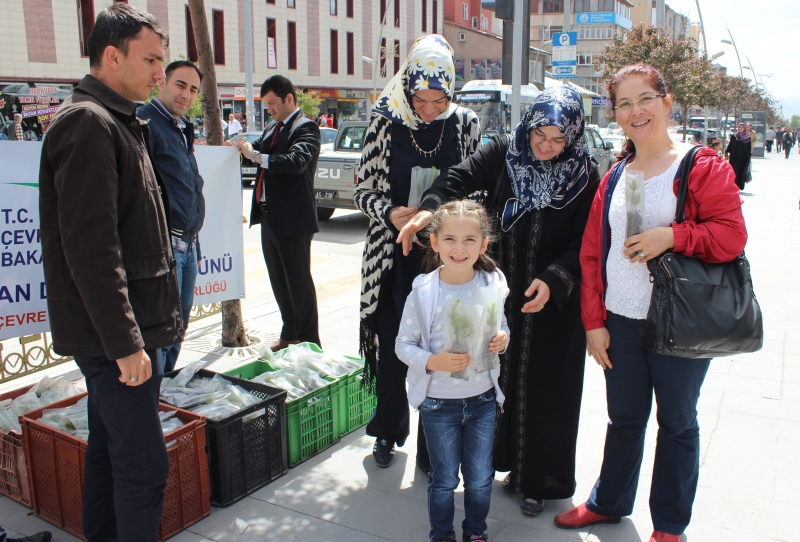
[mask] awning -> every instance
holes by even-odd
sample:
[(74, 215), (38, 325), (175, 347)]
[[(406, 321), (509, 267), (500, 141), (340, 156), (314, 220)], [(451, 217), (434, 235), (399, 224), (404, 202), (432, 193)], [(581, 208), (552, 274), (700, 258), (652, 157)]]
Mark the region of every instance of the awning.
[(545, 88), (553, 88), (562, 85), (566, 85), (572, 88), (584, 97), (600, 97), (600, 95), (592, 91), (580, 86), (565, 80), (560, 81), (549, 77), (545, 77)]

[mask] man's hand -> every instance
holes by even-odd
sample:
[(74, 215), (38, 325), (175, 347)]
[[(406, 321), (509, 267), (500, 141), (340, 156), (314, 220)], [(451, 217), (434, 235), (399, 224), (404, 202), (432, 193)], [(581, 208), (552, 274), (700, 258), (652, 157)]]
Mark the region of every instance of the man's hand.
[(502, 352), (505, 348), (507, 343), (508, 338), (505, 332), (501, 330), (491, 341), (489, 347), (490, 352), (494, 353), (498, 353)]
[(399, 228), (400, 232), (396, 242), (402, 244), (403, 254), (407, 256), (412, 249), (414, 236), (421, 230), (430, 224), (433, 217), (433, 213), (429, 211), (420, 211), (411, 219), (406, 221), (405, 225)]
[(252, 159), (253, 148), (251, 144), (244, 138), (237, 139), (233, 144), (247, 159)]
[(535, 296), (532, 300), (524, 304), (521, 310), (524, 313), (535, 313), (541, 311), (549, 300), (550, 296), (549, 286), (544, 282), (539, 279), (535, 279), (529, 288), (525, 291), (524, 296), (529, 297)]
[(119, 378), (120, 382), (127, 384), (129, 386), (137, 386), (142, 384), (148, 380), (152, 375), (152, 368), (150, 359), (143, 349), (133, 354), (117, 360), (116, 363), (118, 364), (121, 374)]
[(394, 208), (390, 211), (389, 220), (397, 230), (401, 230), (417, 212), (418, 208), (416, 207), (407, 207), (399, 206)]
[(455, 354), (451, 353), (445, 348), (435, 355), (431, 355), (427, 362), (426, 369), (433, 371), (454, 372), (465, 369), (471, 363), (471, 358), (469, 354)]

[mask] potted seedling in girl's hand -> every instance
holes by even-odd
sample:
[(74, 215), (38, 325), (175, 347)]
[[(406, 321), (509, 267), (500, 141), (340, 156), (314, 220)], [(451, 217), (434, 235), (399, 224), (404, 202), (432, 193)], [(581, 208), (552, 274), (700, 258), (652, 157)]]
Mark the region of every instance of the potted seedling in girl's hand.
[[(626, 239), (644, 232), (645, 230), (645, 196), (644, 175), (643, 171), (630, 170), (626, 169), (625, 178), (626, 214)], [(631, 258), (638, 253), (632, 253), (629, 258)]]
[[(473, 303), (465, 303), (458, 299), (452, 299), (447, 301), (446, 308), (445, 343), (451, 353), (469, 354), (474, 361), (476, 357), (477, 349), (480, 339), (480, 333), (483, 323), (483, 308)], [(451, 373), (451, 377), (469, 381), (469, 376), (475, 373), (471, 363), (467, 367), (459, 371)]]
[(476, 297), (476, 302), (483, 307), (483, 314), (480, 341), (476, 358), (472, 365), (476, 374), (499, 367), (499, 355), (490, 351), (490, 345), (495, 336), (502, 330), (503, 305), (506, 293), (499, 283), (494, 283), (486, 286), (477, 288)]

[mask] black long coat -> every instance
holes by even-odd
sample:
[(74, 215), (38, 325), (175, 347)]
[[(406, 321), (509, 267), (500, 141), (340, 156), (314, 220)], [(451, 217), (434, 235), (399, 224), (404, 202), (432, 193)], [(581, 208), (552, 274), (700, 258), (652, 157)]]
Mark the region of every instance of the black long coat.
[(736, 175), (736, 185), (743, 191), (746, 182), (749, 182), (750, 178), (751, 144), (740, 141), (735, 137), (735, 134), (731, 134), (731, 139), (726, 150), (726, 155), (729, 155), (729, 162)]
[[(510, 331), (509, 349), (502, 358), (501, 384), (507, 398), (498, 419), (493, 466), (500, 472), (511, 471), (514, 489), (536, 499), (560, 499), (572, 496), (575, 488), (575, 454), (584, 371), (586, 340), (580, 317), (580, 274), (579, 254), (583, 233), (599, 180), (596, 168), (592, 167), (590, 181), (584, 190), (562, 209), (547, 208), (525, 213), (506, 234), (496, 225), (498, 239), (490, 245), (490, 253), (506, 276), (510, 290), (505, 309)], [(508, 144), (507, 136), (497, 136), (468, 159), (439, 177), (424, 197), (420, 208), (434, 210), (438, 202), (461, 198), (476, 191), (487, 191), (486, 204), (498, 218), (506, 201), (514, 196), (505, 161)], [(536, 277), (546, 283), (550, 289), (550, 300), (538, 314), (523, 314), (520, 307), (529, 300), (523, 294)]]

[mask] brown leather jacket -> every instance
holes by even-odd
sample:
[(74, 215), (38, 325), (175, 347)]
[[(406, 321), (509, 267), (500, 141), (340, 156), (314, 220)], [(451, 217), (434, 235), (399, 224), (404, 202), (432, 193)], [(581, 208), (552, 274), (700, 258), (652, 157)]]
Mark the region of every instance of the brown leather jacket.
[(40, 201), (41, 237), (49, 316), (55, 351), (62, 355), (85, 356), (105, 355), (109, 360), (116, 360), (144, 349), (152, 349), (176, 343), (183, 338), (184, 328), (180, 314), (180, 301), (168, 227), (169, 205), (166, 190), (150, 160), (146, 127), (135, 115), (136, 105), (112, 90), (91, 75), (87, 75), (59, 110), (49, 128), (43, 146), (40, 169)]

